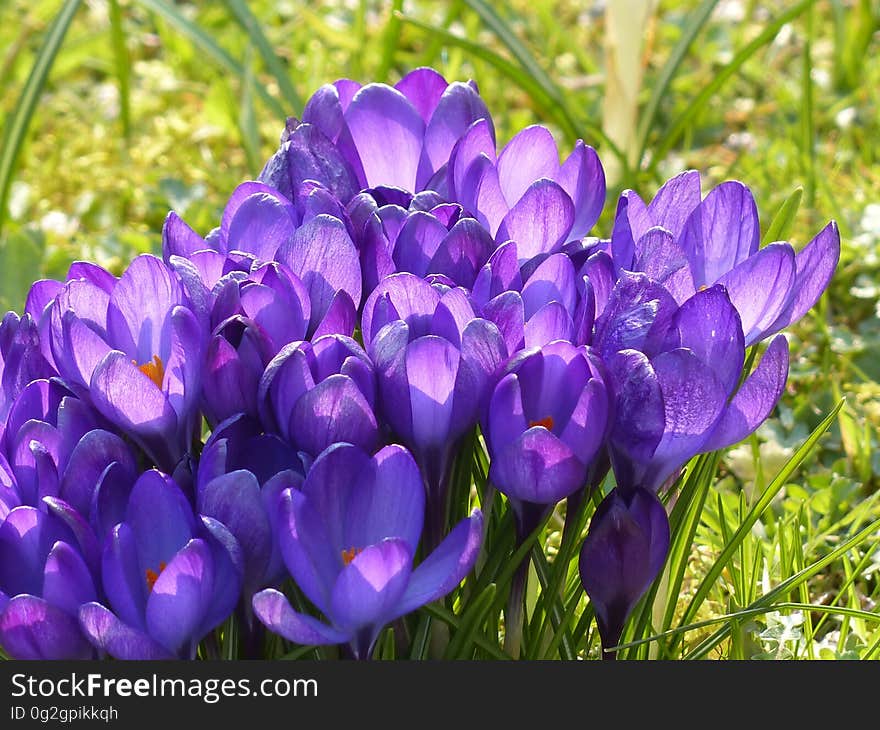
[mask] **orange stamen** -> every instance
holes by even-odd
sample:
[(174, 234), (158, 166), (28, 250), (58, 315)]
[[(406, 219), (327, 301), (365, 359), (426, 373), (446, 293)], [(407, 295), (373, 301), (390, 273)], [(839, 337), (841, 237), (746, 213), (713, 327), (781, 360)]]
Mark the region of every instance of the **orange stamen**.
[(136, 360), (131, 360), (138, 368), (144, 374), (161, 390), (165, 372), (164, 365), (161, 359), (158, 355), (154, 355), (151, 361), (138, 366)]
[(352, 547), (352, 548), (342, 550), (342, 559), (345, 566), (349, 565), (355, 558), (359, 554), (363, 551), (361, 548), (356, 548)]
[(698, 290), (700, 292), (705, 291), (708, 289), (708, 285), (704, 285), (701, 285)]
[(539, 426), (543, 427), (549, 431), (552, 431), (554, 424), (553, 417), (549, 416), (542, 419), (530, 421), (529, 424), (529, 428)]
[(161, 574), (168, 565), (162, 560), (160, 563), (158, 572), (148, 569), (145, 571), (146, 575), (146, 581), (149, 591), (152, 592), (155, 584)]

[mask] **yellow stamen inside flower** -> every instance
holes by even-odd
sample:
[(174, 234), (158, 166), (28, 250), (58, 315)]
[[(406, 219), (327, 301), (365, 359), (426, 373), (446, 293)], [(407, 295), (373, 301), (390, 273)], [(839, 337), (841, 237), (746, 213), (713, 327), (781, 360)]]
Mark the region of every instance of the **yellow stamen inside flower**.
[(698, 290), (700, 292), (705, 291), (708, 289), (708, 285), (704, 284), (705, 285), (701, 285)]
[(146, 575), (146, 582), (148, 587), (148, 591), (152, 592), (155, 584), (161, 574), (167, 566), (166, 562), (162, 561), (159, 564), (158, 572), (148, 569), (145, 571)]
[(164, 365), (161, 359), (158, 355), (154, 355), (151, 361), (140, 365), (134, 360), (131, 361), (143, 373), (161, 390), (165, 372)]
[(345, 566), (349, 565), (356, 557), (356, 556), (362, 552), (362, 548), (356, 548), (352, 547), (352, 548), (342, 550), (342, 559)]
[(552, 431), (554, 424), (554, 420), (552, 416), (548, 416), (542, 419), (534, 420), (529, 422), (529, 428), (539, 426), (543, 427), (549, 431)]

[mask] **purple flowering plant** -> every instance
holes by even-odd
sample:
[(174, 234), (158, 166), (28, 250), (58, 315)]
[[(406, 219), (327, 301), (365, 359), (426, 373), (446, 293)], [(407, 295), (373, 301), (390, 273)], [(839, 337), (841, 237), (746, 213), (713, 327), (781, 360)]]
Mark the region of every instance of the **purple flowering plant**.
[[(529, 658), (615, 656), (625, 639), (632, 647), (653, 636), (653, 598), (681, 587), (681, 566), (722, 450), (747, 438), (772, 413), (785, 389), (790, 358), (784, 329), (806, 315), (826, 289), (838, 262), (841, 238), (832, 220), (800, 251), (785, 241), (762, 244), (758, 213), (748, 186), (732, 180), (703, 193), (699, 172), (686, 171), (664, 183), (648, 201), (631, 189), (620, 194), (605, 238), (595, 228), (606, 205), (606, 178), (597, 152), (582, 141), (561, 151), (548, 128), (530, 125), (499, 146), (491, 115), (473, 82), (449, 82), (431, 68), (417, 68), (393, 86), (342, 79), (315, 91), (299, 119), (288, 119), (277, 150), (257, 177), (234, 188), (215, 228), (198, 233), (174, 210), (165, 217), (160, 255), (138, 255), (118, 277), (91, 262), (73, 263), (64, 280), (34, 281), (22, 315), (10, 312), (0, 322), (0, 649), (12, 658)], [(551, 550), (547, 537), (551, 519), (561, 521)]]

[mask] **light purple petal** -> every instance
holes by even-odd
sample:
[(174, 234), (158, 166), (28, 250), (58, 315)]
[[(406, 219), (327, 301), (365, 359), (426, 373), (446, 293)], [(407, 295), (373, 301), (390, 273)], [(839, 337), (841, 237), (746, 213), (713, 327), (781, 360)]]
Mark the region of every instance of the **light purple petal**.
[(578, 139), (572, 152), (555, 175), (555, 179), (570, 197), (574, 205), (575, 213), (573, 224), (568, 236), (569, 241), (580, 239), (587, 235), (598, 219), (605, 204), (606, 182), (601, 162), (595, 150)]
[(278, 248), (293, 237), (298, 219), (294, 205), (273, 191), (255, 193), (250, 195), (239, 204), (229, 222), (226, 244), (229, 251), (240, 251), (253, 255), (258, 261), (268, 261), (273, 258)]
[(758, 365), (736, 393), (701, 450), (712, 451), (737, 443), (751, 433), (769, 416), (782, 394), (788, 374), (789, 357), (787, 341), (783, 335), (778, 335), (771, 343)]
[(208, 249), (209, 245), (174, 211), (170, 211), (165, 218), (162, 231), (162, 244), (163, 258), (166, 263), (170, 263), (170, 258), (175, 255), (188, 258), (197, 251)]
[(294, 611), (286, 597), (275, 589), (265, 589), (254, 596), (252, 603), (255, 614), (269, 630), (295, 643), (305, 645), (319, 645), (345, 643), (349, 640), (351, 634), (341, 632), (324, 624), (312, 617)]
[(425, 123), (428, 124), (444, 92), (449, 84), (442, 75), (430, 67), (420, 67), (409, 72), (393, 87), (405, 96), (420, 115)]
[(79, 614), (79, 622), (83, 630), (95, 647), (118, 659), (125, 660), (165, 660), (174, 658), (170, 652), (144, 633), (125, 624), (101, 604), (92, 602), (81, 607)]
[(543, 178), (554, 179), (559, 168), (559, 152), (552, 134), (544, 126), (532, 125), (521, 130), (507, 143), (499, 155), (497, 165), (499, 180), (504, 198), (509, 206), (513, 208), (533, 183)]
[(786, 243), (773, 243), (763, 248), (719, 278), (718, 282), (726, 288), (731, 301), (741, 317), (746, 347), (762, 338), (764, 333), (777, 319), (794, 294), (796, 281), (796, 261), (793, 249)]
[(415, 339), (406, 349), (406, 367), (413, 421), (413, 442), (421, 449), (436, 448), (444, 445), (449, 437), (453, 412), (455, 381), (459, 369), (461, 354), (457, 348), (446, 340), (436, 336), (431, 335)]
[(574, 325), (571, 315), (565, 307), (558, 301), (550, 301), (533, 314), (524, 327), (524, 348), (541, 347), (555, 340), (573, 341), (575, 337)]
[(59, 541), (55, 543), (46, 560), (42, 596), (46, 600), (74, 617), (82, 604), (95, 600), (97, 596), (92, 576), (81, 555), (68, 543)]
[(691, 213), (701, 203), (701, 188), (699, 171), (689, 169), (666, 181), (651, 201), (647, 208), (650, 224), (660, 226), (670, 232), (675, 239), (679, 238)]
[(517, 242), (519, 260), (521, 264), (542, 253), (551, 253), (559, 249), (566, 240), (574, 220), (574, 206), (565, 191), (555, 182), (543, 179), (532, 184), (506, 215), (498, 228), (496, 239), (500, 241), (513, 240)]
[(391, 303), (395, 312), (393, 319), (403, 319), (411, 329), (423, 332), (427, 331), (429, 322), (435, 311), (440, 299), (439, 293), (425, 280), (408, 273), (401, 272), (388, 277), (381, 282), (366, 300), (363, 310), (361, 328), (364, 342), (368, 349), (379, 330), (391, 320), (385, 316), (374, 319), (380, 310), (379, 306), (384, 298)]
[(547, 303), (554, 301), (559, 302), (570, 314), (575, 310), (577, 291), (575, 280), (575, 271), (570, 259), (564, 254), (552, 254), (542, 261), (527, 280), (521, 292), (525, 309), (525, 316), (527, 320)]
[(414, 191), (416, 186), (416, 176), (425, 128), (424, 122), (416, 110), (403, 94), (383, 84), (370, 84), (356, 93), (344, 115), (361, 163), (368, 188), (383, 185)]
[(716, 186), (690, 215), (682, 233), (681, 244), (689, 258), (696, 288), (713, 285), (723, 275), (758, 250), (760, 233), (757, 210), (753, 196), (747, 187), (736, 181), (728, 181)]
[(405, 592), (395, 611), (398, 616), (402, 616), (420, 607), (443, 597), (456, 587), (472, 569), (478, 555), (482, 540), (482, 529), (483, 521), (481, 512), (475, 509), (469, 517), (459, 522), (440, 544), (412, 573)]
[(11, 658), (26, 660), (80, 660), (93, 658), (94, 651), (82, 634), (76, 618), (39, 597), (23, 594), (12, 597), (0, 614), (0, 644)]

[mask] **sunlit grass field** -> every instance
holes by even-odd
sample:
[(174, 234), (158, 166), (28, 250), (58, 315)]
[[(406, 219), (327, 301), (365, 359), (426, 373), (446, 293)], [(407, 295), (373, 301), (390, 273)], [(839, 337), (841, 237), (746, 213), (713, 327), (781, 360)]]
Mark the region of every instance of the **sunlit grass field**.
[[(136, 252), (159, 252), (161, 225), (172, 208), (203, 234), (216, 224), (228, 195), (240, 181), (254, 178), (275, 149), (286, 115), (299, 116), (305, 99), (322, 84), (343, 77), (394, 82), (415, 66), (433, 65), (449, 80), (474, 78), (494, 118), (500, 146), (525, 124), (547, 124), (564, 147), (581, 138), (597, 148), (608, 170), (609, 191), (599, 230), (607, 233), (618, 193), (630, 187), (650, 198), (665, 178), (686, 167), (701, 171), (704, 190), (725, 179), (740, 179), (755, 193), (763, 230), (802, 246), (832, 217), (839, 223), (844, 250), (837, 272), (820, 304), (787, 334), (793, 354), (788, 389), (774, 415), (750, 439), (720, 455), (699, 456), (689, 467), (682, 489), (714, 469), (713, 487), (671, 520), (684, 537), (672, 549), (665, 578), (635, 612), (622, 658), (880, 659), (880, 450), (880, 61), (880, 4), (873, 0), (659, 2), (653, 12), (621, 19), (627, 33), (615, 33), (617, 3), (570, 0), (307, 2), (254, 0), (203, 3), (162, 0), (5, 0), (0, 6), (0, 307), (21, 310), (30, 282), (41, 277), (63, 278), (71, 261), (85, 257), (119, 273)], [(571, 628), (574, 655), (596, 657), (599, 647), (584, 640), (591, 613)], [(561, 526), (551, 520), (544, 538), (552, 557)]]

